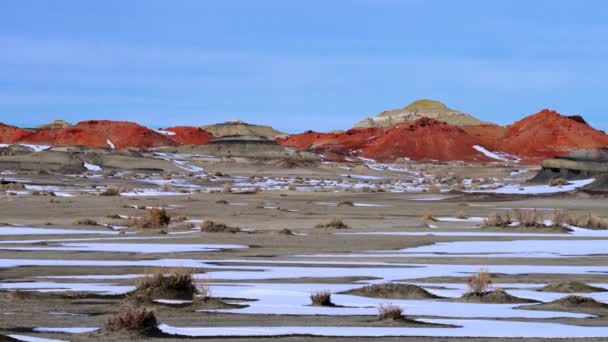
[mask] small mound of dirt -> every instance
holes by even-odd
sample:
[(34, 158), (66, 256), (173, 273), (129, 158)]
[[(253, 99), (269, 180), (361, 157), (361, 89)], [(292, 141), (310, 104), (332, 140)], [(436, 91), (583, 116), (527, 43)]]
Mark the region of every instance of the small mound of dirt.
[(495, 290), (481, 293), (467, 293), (462, 296), (456, 300), (460, 302), (477, 303), (505, 304), (526, 303), (538, 303), (538, 301), (530, 299), (525, 298), (521, 298), (513, 296), (501, 290)]
[(607, 289), (593, 286), (581, 282), (573, 281), (569, 281), (560, 283), (550, 284), (536, 291), (548, 292), (571, 293), (585, 293), (600, 292), (604, 292), (608, 291)]
[(229, 309), (238, 309), (243, 308), (248, 306), (246, 305), (236, 304), (232, 304), (224, 302), (221, 298), (211, 297), (205, 297), (203, 298), (197, 298), (193, 304), (196, 305), (197, 310), (200, 309), (208, 310)]
[(376, 298), (399, 299), (439, 299), (444, 297), (437, 296), (418, 286), (410, 284), (390, 283), (381, 284), (371, 285), (345, 292), (343, 294), (362, 296)]
[(343, 201), (337, 204), (339, 205), (336, 206), (354, 206), (354, 203), (351, 201)]
[(540, 310), (555, 311), (574, 311), (583, 312), (587, 311), (608, 310), (608, 304), (601, 303), (592, 298), (574, 295), (570, 295), (551, 302), (534, 305), (527, 305), (518, 308), (521, 309)]
[(281, 235), (294, 236), (295, 234), (290, 229), (284, 228), (277, 232), (277, 233)]
[(547, 304), (557, 304), (561, 306), (568, 307), (573, 307), (596, 308), (608, 308), (608, 304), (601, 303), (592, 298), (573, 295), (571, 295), (560, 299)]

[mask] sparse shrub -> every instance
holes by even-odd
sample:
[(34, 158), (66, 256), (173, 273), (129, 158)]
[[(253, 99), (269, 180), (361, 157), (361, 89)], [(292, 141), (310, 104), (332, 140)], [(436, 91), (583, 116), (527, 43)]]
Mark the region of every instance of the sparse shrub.
[(88, 218), (86, 219), (82, 219), (75, 222), (75, 224), (82, 225), (89, 225), (94, 226), (98, 225), (98, 222), (95, 220)]
[(104, 192), (100, 193), (101, 196), (118, 196), (120, 195), (120, 191), (117, 187), (113, 186), (108, 186)]
[(296, 191), (297, 189), (297, 188), (296, 184), (292, 183), (291, 182), (288, 186), (288, 190), (291, 191)]
[(536, 210), (524, 210), (516, 209), (512, 211), (512, 212), (516, 221), (520, 223), (520, 226), (525, 227), (532, 228), (536, 228), (545, 226), (544, 222), (544, 218), (542, 214)]
[(220, 171), (216, 171), (214, 174), (214, 176), (218, 177), (222, 177), (225, 175)]
[(474, 275), (468, 278), (467, 279), (467, 285), (469, 289), (469, 293), (476, 294), (482, 294), (488, 291), (491, 284), (491, 278), (489, 273), (486, 269), (481, 269)]
[(222, 222), (210, 220), (205, 220), (201, 226), (201, 231), (206, 232), (213, 232), (211, 233), (222, 232), (235, 233), (240, 231), (240, 229), (236, 227), (230, 227), (226, 224)]
[(354, 203), (351, 201), (343, 201), (339, 203), (338, 202), (338, 206), (354, 206)]
[(328, 290), (321, 290), (323, 291), (318, 291), (311, 294), (310, 297), (313, 306), (333, 306), (333, 304), (331, 301), (331, 292)]
[(127, 220), (123, 224), (130, 227), (136, 227), (150, 229), (161, 229), (167, 227), (171, 221), (170, 217), (166, 210), (162, 208), (152, 208), (148, 209), (144, 216), (140, 218), (138, 217), (131, 217)]
[(232, 187), (230, 185), (226, 184), (223, 189), (223, 192), (226, 193), (232, 193)]
[(230, 203), (226, 200), (222, 199), (223, 200), (218, 200), (217, 199), (216, 204), (222, 204), (226, 205)]
[(585, 215), (578, 218), (572, 225), (578, 226), (586, 228), (597, 229), (608, 229), (608, 219), (602, 218), (597, 215), (590, 212)]
[(119, 312), (109, 317), (104, 324), (103, 329), (105, 331), (111, 332), (122, 331), (136, 332), (144, 334), (149, 333), (157, 329), (158, 322), (156, 318), (154, 310), (143, 307), (139, 307), (131, 304), (123, 307)]
[(290, 235), (295, 235), (290, 229), (284, 228), (285, 229), (281, 229), (278, 233), (282, 235), (287, 235), (292, 236)]
[(441, 188), (440, 185), (438, 185), (434, 184), (434, 185), (429, 186), (428, 191), (430, 193), (437, 193), (441, 192)]
[(484, 221), (484, 226), (499, 227), (507, 227), (511, 225), (513, 223), (510, 212), (505, 212), (503, 216), (499, 213), (495, 213), (489, 220)]
[(344, 223), (341, 218), (332, 218), (331, 220), (325, 223), (321, 223), (316, 225), (315, 227), (318, 228), (329, 228), (342, 229), (346, 229), (350, 227)]
[(396, 320), (403, 319), (403, 312), (402, 308), (396, 305), (390, 304), (381, 304), (378, 308), (378, 316), (379, 320)]
[(194, 281), (193, 275), (191, 270), (183, 268), (177, 268), (172, 270), (166, 275), (161, 268), (139, 280), (133, 294), (136, 299), (148, 299), (160, 297), (185, 298), (190, 299), (195, 295), (199, 293)]
[(561, 178), (554, 178), (549, 181), (549, 185), (553, 187), (558, 186), (563, 186), (568, 184), (568, 182), (566, 179), (559, 177)]

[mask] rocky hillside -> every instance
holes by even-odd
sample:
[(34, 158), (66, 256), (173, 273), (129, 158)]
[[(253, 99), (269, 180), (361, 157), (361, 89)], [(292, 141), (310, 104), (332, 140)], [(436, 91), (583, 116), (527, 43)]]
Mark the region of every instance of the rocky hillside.
[(8, 144), (17, 142), (26, 136), (30, 134), (30, 132), (26, 130), (17, 127), (4, 124), (0, 122), (0, 143)]
[(462, 126), (452, 125), (438, 120), (423, 118), (405, 122), (395, 126), (354, 129), (343, 133), (333, 134), (316, 133), (311, 131), (277, 140), (281, 144), (314, 151), (349, 156), (358, 156), (383, 161), (405, 158), (416, 160), (437, 160), (490, 161), (519, 160), (524, 163), (538, 163), (546, 158), (566, 154), (574, 150), (603, 147), (608, 146), (608, 135), (590, 126), (579, 116), (564, 116), (554, 111), (544, 110), (506, 127), (489, 124), (467, 125)]
[(485, 123), (469, 114), (452, 109), (448, 107), (444, 104), (438, 101), (425, 99), (421, 99), (413, 102), (404, 108), (384, 111), (373, 118), (367, 118), (356, 124), (353, 128), (386, 127), (395, 126), (408, 121), (414, 121), (423, 118), (430, 118), (435, 120), (442, 121), (454, 126), (481, 125)]
[(92, 147), (120, 148), (136, 148), (143, 149), (161, 146), (172, 146), (180, 144), (165, 135), (132, 122), (98, 120), (84, 121), (67, 128), (38, 130), (20, 138), (18, 142), (24, 143), (46, 145), (80, 145)]
[(212, 134), (207, 131), (197, 127), (187, 126), (179, 126), (175, 127), (167, 128), (161, 131), (167, 132), (171, 132), (168, 135), (171, 139), (181, 144), (188, 145), (202, 145), (206, 144), (214, 138)]

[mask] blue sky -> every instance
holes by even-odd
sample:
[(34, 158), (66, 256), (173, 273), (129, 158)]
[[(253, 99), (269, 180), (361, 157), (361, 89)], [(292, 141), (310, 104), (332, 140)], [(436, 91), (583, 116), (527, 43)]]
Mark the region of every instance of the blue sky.
[(208, 124), (234, 119), (270, 125), (290, 133), (311, 129), (323, 131), (348, 128), (361, 119), (385, 110), (402, 107), (417, 98), (433, 98), (485, 120), (506, 124), (544, 108), (556, 109), (564, 114), (581, 114), (597, 128), (608, 129), (608, 19), (608, 1), (581, 1), (354, 0), (309, 0), (305, 1), (263, 0), (185, 0), (167, 1), (141, 0), (117, 1), (21, 0), (3, 2), (0, 14), (0, 122), (30, 126), (60, 118), (73, 122), (88, 119), (130, 120), (155, 127)]

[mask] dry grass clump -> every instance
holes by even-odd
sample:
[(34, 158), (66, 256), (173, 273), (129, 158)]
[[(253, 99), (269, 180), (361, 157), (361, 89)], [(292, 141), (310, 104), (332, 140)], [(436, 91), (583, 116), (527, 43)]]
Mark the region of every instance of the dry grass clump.
[(118, 187), (112, 186), (108, 186), (104, 192), (100, 193), (101, 196), (119, 196), (120, 194), (120, 190)]
[(0, 190), (1, 192), (8, 191), (13, 191), (24, 190), (26, 189), (24, 184), (23, 183), (13, 182), (0, 181)]
[(517, 222), (519, 222), (520, 226), (525, 227), (530, 227), (532, 228), (545, 226), (544, 222), (545, 220), (543, 214), (536, 210), (522, 210), (516, 209), (511, 212)]
[(472, 276), (467, 279), (467, 285), (469, 289), (468, 293), (472, 294), (476, 294), (478, 295), (486, 293), (489, 289), (492, 283), (491, 279), (490, 274), (487, 270), (481, 268), (476, 274)]
[(520, 227), (531, 228), (554, 227), (561, 227), (568, 225), (592, 229), (608, 229), (608, 220), (590, 212), (584, 215), (576, 215), (570, 212), (562, 210), (557, 210), (553, 211), (548, 215), (542, 213), (536, 210), (524, 210), (516, 209), (500, 213), (495, 213), (482, 223), (482, 227), (507, 227), (516, 225)]
[(99, 223), (95, 220), (90, 218), (85, 218), (87, 219), (82, 219), (75, 222), (75, 224), (80, 225), (86, 225), (97, 226), (98, 224)]
[(109, 317), (103, 325), (103, 330), (109, 332), (123, 331), (136, 332), (144, 334), (152, 332), (157, 329), (158, 322), (156, 318), (154, 310), (143, 307), (139, 307), (134, 305), (126, 305), (119, 312)]
[(226, 193), (232, 193), (232, 191), (233, 191), (231, 186), (229, 185), (225, 185), (223, 189), (223, 192)]
[(194, 280), (192, 271), (184, 268), (171, 269), (168, 274), (159, 269), (146, 276), (138, 281), (136, 288), (133, 293), (136, 299), (149, 299), (161, 297), (165, 298), (169, 297), (174, 298), (192, 299), (199, 291)]
[(559, 177), (561, 178), (554, 178), (549, 181), (549, 185), (553, 187), (558, 186), (563, 186), (568, 184), (568, 182), (566, 179)]
[(158, 229), (167, 227), (171, 221), (171, 217), (170, 217), (165, 209), (161, 208), (151, 208), (153, 209), (148, 209), (143, 218), (140, 219), (138, 226), (143, 228), (147, 228)]
[(608, 219), (600, 217), (593, 213), (590, 212), (585, 215), (577, 218), (575, 223), (570, 223), (570, 224), (581, 227), (595, 229), (608, 229)]
[(318, 291), (311, 294), (310, 297), (313, 306), (331, 306), (335, 305), (331, 302), (331, 292), (328, 290), (321, 290), (323, 291)]
[(381, 304), (378, 308), (378, 316), (379, 320), (396, 320), (403, 319), (404, 317), (402, 308), (396, 305), (390, 304)]
[(333, 218), (329, 221), (325, 223), (321, 223), (316, 225), (315, 228), (327, 228), (344, 229), (351, 228), (343, 222), (342, 219), (336, 217), (334, 218)]
[(437, 193), (441, 192), (441, 188), (440, 185), (431, 185), (430, 187), (429, 185), (428, 192), (431, 193)]
[(210, 220), (205, 220), (201, 226), (201, 231), (215, 233), (220, 232), (235, 233), (240, 231), (240, 229), (236, 227), (231, 227), (226, 224), (222, 222)]
[(292, 183), (291, 182), (288, 186), (288, 190), (291, 191), (296, 191), (297, 189), (297, 188), (296, 184)]
[(337, 204), (339, 205), (336, 206), (354, 206), (354, 203), (351, 201), (343, 201)]

